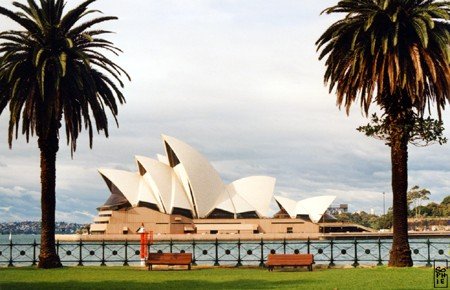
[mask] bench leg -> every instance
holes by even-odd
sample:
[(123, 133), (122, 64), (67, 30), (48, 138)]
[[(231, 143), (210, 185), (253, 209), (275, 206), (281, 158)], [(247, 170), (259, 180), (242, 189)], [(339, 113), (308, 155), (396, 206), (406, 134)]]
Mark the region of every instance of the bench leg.
[(188, 270), (191, 270), (191, 264), (188, 265)]
[(314, 270), (312, 269), (312, 265), (309, 265), (309, 271), (310, 271)]

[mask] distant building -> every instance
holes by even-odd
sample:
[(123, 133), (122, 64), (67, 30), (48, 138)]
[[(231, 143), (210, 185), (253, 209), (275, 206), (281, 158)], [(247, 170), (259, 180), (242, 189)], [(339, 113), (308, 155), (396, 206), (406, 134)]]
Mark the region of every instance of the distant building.
[(328, 210), (330, 214), (335, 215), (343, 213), (347, 213), (348, 211), (348, 204), (341, 204), (337, 205), (334, 205), (330, 206)]

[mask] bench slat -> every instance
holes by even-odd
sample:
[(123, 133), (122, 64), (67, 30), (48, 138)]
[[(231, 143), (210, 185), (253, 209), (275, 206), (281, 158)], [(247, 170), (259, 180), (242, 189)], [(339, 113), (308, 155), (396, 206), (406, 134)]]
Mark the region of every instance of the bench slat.
[(292, 258), (285, 257), (281, 258), (270, 258), (270, 260), (277, 261), (312, 261), (313, 259), (309, 257), (304, 257), (306, 258), (301, 257), (297, 258)]
[(308, 265), (312, 264), (311, 262), (307, 262), (291, 261), (271, 261), (266, 264), (271, 265)]

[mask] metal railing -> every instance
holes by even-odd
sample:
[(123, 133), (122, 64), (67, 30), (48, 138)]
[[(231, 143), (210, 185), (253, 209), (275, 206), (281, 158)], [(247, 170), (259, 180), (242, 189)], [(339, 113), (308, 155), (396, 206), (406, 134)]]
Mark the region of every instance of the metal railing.
[[(239, 240), (235, 241), (203, 241), (193, 240), (188, 242), (174, 241), (163, 241), (148, 245), (149, 252), (172, 253), (193, 253), (193, 265), (201, 264), (206, 265), (233, 265), (237, 266), (248, 265), (263, 266), (269, 253), (287, 253), (291, 254), (308, 253), (314, 254), (315, 264), (324, 264), (329, 266), (340, 265), (351, 265), (355, 267), (361, 264), (369, 264), (382, 265), (388, 261), (392, 240), (379, 238), (375, 240), (313, 240), (293, 241), (289, 240), (273, 241), (269, 240), (243, 241)], [(57, 242), (56, 249), (63, 265), (81, 266), (86, 265), (121, 265), (140, 264), (140, 242), (86, 242), (80, 241), (75, 243), (65, 242)], [(450, 239), (416, 239), (410, 241), (412, 256), (415, 265), (431, 266), (433, 260), (450, 260)], [(28, 266), (37, 264), (40, 244), (35, 241), (31, 243), (15, 243), (11, 241), (0, 245), (0, 266)]]

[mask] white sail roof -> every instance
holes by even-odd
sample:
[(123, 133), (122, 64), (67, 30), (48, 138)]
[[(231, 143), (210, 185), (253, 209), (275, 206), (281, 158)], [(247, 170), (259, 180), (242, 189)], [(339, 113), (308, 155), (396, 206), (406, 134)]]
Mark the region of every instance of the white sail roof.
[(257, 211), (254, 205), (253, 205), (248, 202), (240, 195), (236, 193), (236, 194), (231, 195), (231, 199), (234, 205), (237, 214), (238, 213), (243, 213), (248, 212)]
[(230, 212), (236, 214), (247, 212), (255, 211), (255, 207), (248, 202), (241, 196), (235, 192), (231, 189), (232, 190), (228, 190), (224, 191), (222, 195), (217, 202), (213, 209), (216, 208)]
[(231, 191), (235, 192), (247, 202), (253, 206), (259, 214), (261, 216), (267, 216), (269, 212), (270, 203), (272, 199), (276, 179), (272, 177), (264, 176), (252, 176), (237, 180), (228, 185), (228, 187)]
[(213, 208), (212, 207), (209, 213), (208, 211), (208, 216), (214, 209), (218, 209), (226, 211), (231, 213), (236, 214), (236, 211), (233, 203), (228, 193), (227, 192), (223, 192), (219, 199)]
[(319, 222), (323, 215), (332, 203), (336, 198), (336, 196), (323, 196), (313, 197), (297, 201), (285, 197), (279, 196), (274, 196), (275, 200), (283, 207), (290, 216), (294, 218), (298, 215), (308, 215), (311, 220), (316, 223)]
[(224, 184), (218, 173), (212, 166), (205, 157), (189, 145), (175, 138), (163, 135), (162, 137), (167, 156), (157, 155), (157, 160), (142, 156), (135, 157), (139, 173), (108, 169), (99, 169), (100, 173), (119, 190), (120, 194), (114, 196), (115, 200), (126, 202), (125, 198), (132, 206), (149, 203), (152, 209), (154, 204), (162, 212), (170, 214), (177, 208), (190, 211), (193, 217), (200, 218), (205, 218), (217, 209), (229, 212), (235, 215), (243, 213), (255, 212), (259, 216), (267, 216), (275, 182), (275, 178), (264, 176), (252, 176), (235, 181), (228, 185)]
[(143, 179), (149, 184), (152, 189), (159, 197), (162, 203), (166, 213), (172, 213), (173, 208), (177, 207), (189, 210), (192, 210), (191, 206), (184, 190), (176, 175), (170, 166), (150, 158), (141, 156), (135, 156), (136, 162), (142, 165), (146, 172)]
[(142, 184), (142, 178), (139, 173), (135, 172), (130, 172), (121, 170), (109, 169), (99, 169), (99, 173), (105, 177), (116, 186), (129, 202), (133, 206), (137, 206), (140, 201), (145, 201), (151, 203), (158, 204), (155, 197), (153, 193), (149, 187)]
[(191, 208), (193, 209), (193, 215), (194, 217), (198, 217), (197, 209), (195, 203), (194, 199), (194, 195), (192, 194), (191, 187), (189, 180), (189, 179), (182, 164), (179, 164), (173, 168), (173, 171), (175, 175), (181, 184), (189, 203)]
[[(194, 197), (194, 201), (197, 211), (199, 217), (205, 217), (215, 205), (219, 197), (225, 191), (225, 186), (216, 170), (212, 166), (199, 152), (187, 144), (175, 138), (164, 135), (162, 135), (163, 140), (167, 145), (165, 146), (167, 155), (173, 154), (169, 151), (172, 150), (183, 167), (189, 180), (190, 187)], [(171, 164), (172, 168), (176, 166), (175, 164)], [(171, 159), (169, 156), (169, 162)]]
[(169, 166), (169, 162), (168, 157), (160, 154), (155, 155), (157, 156), (158, 161), (165, 164)]
[(316, 196), (318, 197), (313, 197), (301, 200), (297, 204), (296, 209), (298, 214), (305, 213), (309, 214), (310, 219), (315, 223), (319, 222), (323, 215), (332, 203), (336, 198), (336, 196)]
[(284, 208), (289, 215), (290, 216), (293, 218), (295, 218), (297, 214), (296, 211), (296, 207), (297, 203), (296, 201), (285, 197), (279, 196), (274, 196), (274, 198), (279, 205)]
[(153, 191), (151, 187), (147, 184), (143, 178), (141, 177), (139, 180), (139, 191), (137, 203), (142, 202), (154, 203), (161, 209), (162, 204), (156, 199), (156, 195)]

